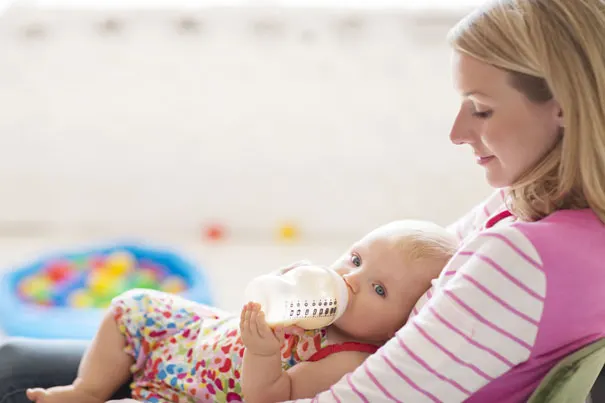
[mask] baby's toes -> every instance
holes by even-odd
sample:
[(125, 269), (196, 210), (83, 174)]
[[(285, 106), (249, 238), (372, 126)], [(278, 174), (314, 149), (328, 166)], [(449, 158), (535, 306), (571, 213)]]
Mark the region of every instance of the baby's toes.
[(40, 403), (44, 403), (44, 402), (46, 395), (46, 390), (41, 388), (35, 388), (33, 389), (28, 389), (26, 392), (26, 397), (33, 402)]

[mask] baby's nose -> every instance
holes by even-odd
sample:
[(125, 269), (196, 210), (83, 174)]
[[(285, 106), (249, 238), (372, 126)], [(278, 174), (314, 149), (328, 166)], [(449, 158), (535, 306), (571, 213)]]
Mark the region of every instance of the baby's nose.
[(359, 281), (356, 275), (349, 273), (344, 275), (343, 274), (343, 278), (353, 293), (353, 294), (357, 294), (359, 290)]

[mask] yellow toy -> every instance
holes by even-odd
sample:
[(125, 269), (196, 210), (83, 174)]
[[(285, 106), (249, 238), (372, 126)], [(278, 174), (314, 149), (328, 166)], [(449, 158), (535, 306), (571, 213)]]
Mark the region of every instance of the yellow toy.
[(298, 238), (299, 234), (298, 228), (291, 224), (285, 224), (280, 227), (279, 232), (279, 236), (281, 240), (287, 240), (289, 241)]

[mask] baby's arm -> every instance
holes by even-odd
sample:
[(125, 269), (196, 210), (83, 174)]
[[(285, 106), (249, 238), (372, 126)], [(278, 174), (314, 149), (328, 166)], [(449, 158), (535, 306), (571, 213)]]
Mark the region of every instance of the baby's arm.
[(315, 362), (302, 362), (289, 369), (286, 373), (290, 380), (290, 391), (289, 396), (280, 396), (277, 401), (293, 400), (313, 397), (320, 393), (328, 390), (331, 386), (339, 381), (345, 375), (352, 372), (361, 365), (370, 354), (364, 352), (350, 351), (344, 351), (332, 354), (327, 357)]
[(248, 303), (241, 312), (240, 329), (242, 341), (245, 346), (242, 373), (242, 391), (246, 402), (251, 403), (260, 402), (265, 403), (287, 399), (279, 399), (280, 396), (288, 396), (290, 387), (289, 378), (282, 372), (281, 363), (281, 345), (283, 341), (283, 329), (279, 328), (274, 331), (268, 326), (264, 318), (264, 314), (260, 309), (260, 305), (255, 303)]
[(250, 303), (242, 311), (240, 326), (242, 340), (246, 347), (244, 355), (242, 375), (242, 387), (245, 400), (249, 403), (261, 402), (265, 403), (278, 402), (292, 399), (307, 398), (327, 390), (347, 373), (351, 372), (361, 365), (369, 354), (354, 351), (340, 352), (329, 356), (317, 362), (305, 362), (296, 365), (284, 373), (281, 368), (280, 348), (283, 341), (283, 328), (272, 331), (266, 323), (263, 314), (258, 305)]

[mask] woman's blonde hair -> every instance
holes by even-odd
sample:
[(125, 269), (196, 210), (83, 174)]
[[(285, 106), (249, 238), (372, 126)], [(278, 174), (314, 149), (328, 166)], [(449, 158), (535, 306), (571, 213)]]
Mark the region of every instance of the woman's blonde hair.
[(448, 39), (454, 49), (509, 72), (511, 85), (533, 102), (544, 103), (554, 98), (561, 105), (564, 123), (558, 143), (538, 164), (520, 177), (510, 188), (510, 207), (516, 215), (525, 220), (533, 221), (538, 220), (560, 209), (578, 209), (590, 207), (605, 223), (605, 2), (601, 0), (500, 0), (491, 2), (460, 21), (449, 33)]

